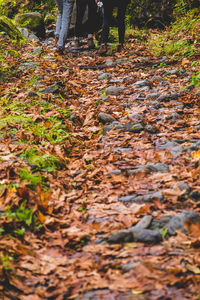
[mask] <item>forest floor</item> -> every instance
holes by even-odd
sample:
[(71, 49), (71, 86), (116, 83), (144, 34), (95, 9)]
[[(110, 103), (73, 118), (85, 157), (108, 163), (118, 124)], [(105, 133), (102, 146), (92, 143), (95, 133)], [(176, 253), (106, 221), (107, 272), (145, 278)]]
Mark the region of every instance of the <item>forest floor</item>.
[(199, 67), (198, 58), (174, 60), (169, 57), (157, 57), (147, 51), (145, 46), (132, 37), (123, 54), (114, 52), (106, 56), (99, 56), (96, 50), (89, 51), (84, 43), (78, 51), (72, 50), (62, 57), (54, 53), (51, 39), (41, 43), (29, 42), (22, 47), (2, 38), (0, 47), (4, 57), (1, 73), (0, 98), (0, 235), (0, 298), (6, 300), (10, 299), (31, 300), (54, 299), (140, 300), (153, 299), (200, 299), (200, 185), (200, 92), (197, 88)]

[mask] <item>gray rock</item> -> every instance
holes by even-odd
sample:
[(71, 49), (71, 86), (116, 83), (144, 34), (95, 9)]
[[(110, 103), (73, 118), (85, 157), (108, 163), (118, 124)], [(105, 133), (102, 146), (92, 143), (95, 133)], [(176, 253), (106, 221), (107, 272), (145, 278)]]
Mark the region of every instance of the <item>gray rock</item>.
[(168, 60), (167, 56), (163, 56), (160, 60), (160, 63), (167, 62)]
[(150, 215), (147, 215), (143, 217), (136, 225), (132, 227), (133, 229), (135, 228), (139, 228), (146, 229), (150, 227), (148, 226), (150, 226), (153, 219), (154, 218)]
[(115, 78), (117, 79), (110, 80), (109, 83), (112, 84), (119, 83), (123, 83), (125, 80), (125, 78)]
[(152, 244), (159, 243), (161, 240), (162, 242), (162, 237), (159, 231), (157, 230), (146, 229), (140, 228), (130, 228), (132, 229), (122, 230), (110, 235), (108, 239), (108, 243), (120, 243), (135, 242), (148, 243)]
[(169, 70), (168, 69), (167, 74), (172, 75), (179, 75), (179, 70), (175, 69), (171, 70)]
[(174, 94), (168, 94), (159, 96), (158, 100), (162, 102), (168, 102), (172, 100), (177, 100), (179, 96), (177, 93), (172, 93)]
[(155, 129), (152, 125), (148, 125), (145, 127), (145, 131), (149, 133), (154, 134), (158, 132), (156, 128)]
[(113, 175), (120, 175), (121, 174), (121, 170), (117, 169), (115, 170), (110, 171), (107, 175), (107, 177), (111, 177)]
[(37, 97), (38, 95), (38, 94), (32, 91), (31, 91), (27, 93), (27, 97), (30, 98)]
[(144, 130), (144, 126), (140, 123), (133, 122), (129, 122), (125, 124), (124, 127), (124, 131), (132, 132), (135, 133), (139, 133)]
[(164, 107), (163, 104), (162, 104), (157, 101), (149, 101), (147, 104), (151, 106), (155, 109), (156, 109), (156, 110)]
[(26, 71), (32, 69), (34, 70), (35, 69), (39, 66), (39, 64), (35, 62), (31, 61), (26, 61), (28, 62), (21, 63), (18, 69), (22, 71)]
[(99, 73), (98, 78), (98, 80), (107, 80), (111, 78), (113, 76), (109, 73)]
[(152, 83), (154, 81), (163, 82), (167, 82), (166, 79), (165, 79), (159, 75), (156, 75), (151, 78)]
[(119, 87), (113, 86), (109, 86), (106, 90), (106, 94), (109, 95), (119, 95), (122, 90), (127, 89), (123, 86)]
[(180, 116), (177, 112), (173, 112), (173, 113), (165, 118), (165, 120), (176, 120), (180, 118)]
[(44, 38), (45, 36), (45, 27), (44, 20), (41, 14), (37, 12), (27, 12), (29, 13), (18, 14), (15, 19), (16, 26), (28, 28), (30, 30), (38, 37), (40, 38)]
[(123, 125), (116, 121), (114, 122), (113, 122), (109, 125), (104, 127), (103, 130), (103, 135), (106, 135), (107, 132), (114, 129), (115, 130), (123, 129), (124, 127)]
[(139, 264), (140, 263), (138, 263), (133, 260), (131, 260), (131, 261), (123, 265), (122, 268), (123, 273), (126, 273), (130, 271)]
[(134, 237), (131, 231), (127, 230), (121, 230), (117, 232), (112, 234), (108, 237), (108, 243), (119, 243), (130, 242), (134, 241)]
[(171, 235), (176, 235), (176, 231), (178, 230), (182, 231), (182, 232), (187, 234), (187, 232), (185, 228), (184, 227), (184, 223), (187, 221), (193, 224), (200, 223), (200, 215), (194, 211), (186, 211), (184, 212), (172, 217), (169, 223), (168, 228), (168, 233)]
[(178, 188), (182, 191), (184, 191), (184, 189), (187, 193), (190, 192), (190, 188), (188, 184), (183, 182), (178, 182), (174, 185), (178, 186)]
[(169, 221), (170, 221), (172, 217), (170, 216), (165, 216), (163, 217), (159, 220), (152, 220), (150, 228), (153, 229), (161, 229), (168, 228)]
[(150, 202), (154, 199), (157, 199), (164, 200), (164, 198), (161, 192), (152, 192), (154, 193), (150, 193), (143, 195), (138, 195), (140, 196), (132, 195), (124, 196), (119, 198), (118, 201), (122, 202), (141, 203)]
[(146, 100), (151, 99), (156, 99), (162, 94), (158, 93), (149, 93), (151, 94), (147, 95)]
[(150, 80), (139, 80), (141, 81), (137, 81), (131, 85), (134, 87), (137, 86), (137, 87), (141, 87), (148, 86), (151, 88), (153, 84), (152, 83)]
[(115, 147), (113, 148), (114, 152), (121, 152), (132, 153), (133, 152), (132, 148), (119, 147)]
[(182, 152), (183, 151), (183, 147), (174, 142), (168, 141), (166, 141), (161, 143), (157, 142), (156, 143), (156, 150), (169, 150), (171, 153), (175, 158), (179, 156)]
[(142, 121), (143, 120), (143, 116), (137, 113), (134, 113), (130, 114), (120, 119), (125, 120), (133, 120)]
[(145, 167), (146, 171), (149, 172), (155, 172), (168, 173), (169, 171), (169, 166), (167, 164), (161, 163), (147, 163)]
[(133, 202), (136, 197), (135, 195), (130, 195), (126, 196), (123, 196), (118, 199), (118, 201), (123, 202)]
[(107, 59), (106, 59), (105, 64), (107, 67), (108, 65), (108, 67), (113, 65), (113, 60), (109, 58)]
[(139, 87), (137, 88), (141, 90), (139, 91), (148, 92), (151, 88), (149, 86), (145, 86), (141, 87)]
[(42, 90), (41, 93), (43, 93), (46, 94), (44, 93), (49, 94), (47, 93), (58, 94), (59, 93), (59, 89), (57, 85), (53, 85), (51, 86), (50, 86)]
[(195, 87), (195, 85), (191, 84), (188, 86), (187, 85), (187, 90), (190, 91), (194, 89)]
[(99, 122), (100, 122), (104, 124), (108, 123), (112, 123), (112, 122), (116, 121), (116, 119), (110, 115), (106, 113), (101, 112), (101, 113), (98, 114), (98, 118)]
[(31, 41), (39, 42), (40, 41), (38, 37), (33, 33), (31, 32), (28, 37), (28, 40)]
[(135, 228), (131, 230), (134, 238), (134, 241), (144, 243), (150, 244), (154, 244), (158, 243), (162, 241), (162, 237), (161, 233), (157, 230), (147, 229)]

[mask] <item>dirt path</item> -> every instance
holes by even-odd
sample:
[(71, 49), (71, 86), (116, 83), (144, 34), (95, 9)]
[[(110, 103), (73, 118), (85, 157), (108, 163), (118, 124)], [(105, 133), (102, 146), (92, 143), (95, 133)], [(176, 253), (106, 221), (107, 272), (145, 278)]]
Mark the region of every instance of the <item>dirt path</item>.
[[(1, 198), (2, 207), (1, 228), (3, 228), (1, 244), (1, 291), (3, 299), (37, 300), (42, 299), (128, 299), (200, 299), (200, 273), (199, 238), (200, 230), (199, 201), (200, 195), (199, 184), (200, 132), (198, 90), (189, 84), (190, 76), (199, 69), (192, 66), (190, 61), (179, 62), (155, 57), (134, 41), (125, 53), (102, 57), (93, 52), (84, 51), (63, 57), (53, 54), (51, 44), (47, 41), (42, 45), (26, 45), (18, 59), (11, 58), (16, 71), (15, 78), (7, 79), (1, 90), (1, 135), (0, 149), (2, 161), (1, 172)], [(18, 217), (21, 202), (36, 217), (37, 221), (24, 216), (25, 210), (22, 206), (23, 218)], [(20, 170), (28, 170), (32, 177), (27, 175)], [(25, 232), (17, 233), (16, 230), (24, 228)], [(5, 208), (9, 205), (10, 211), (5, 214)], [(15, 211), (15, 216), (11, 217), (11, 211)], [(38, 161), (36, 157), (44, 158)]]

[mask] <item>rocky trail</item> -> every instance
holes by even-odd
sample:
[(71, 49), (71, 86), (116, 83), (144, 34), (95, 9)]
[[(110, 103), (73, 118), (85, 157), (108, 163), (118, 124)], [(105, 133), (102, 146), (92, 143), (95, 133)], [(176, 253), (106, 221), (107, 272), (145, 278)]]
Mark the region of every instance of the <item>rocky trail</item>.
[(1, 255), (0, 276), (0, 294), (3, 299), (37, 300), (44, 299), (120, 300), (171, 299), (200, 299), (200, 185), (200, 117), (200, 90), (190, 81), (200, 68), (192, 63), (192, 59), (175, 60), (165, 57), (156, 57), (135, 39), (130, 41), (125, 52), (121, 54), (115, 52), (105, 57), (98, 56), (98, 51), (88, 51), (84, 44), (79, 52), (73, 49), (65, 56), (58, 56), (53, 52), (52, 38), (41, 43), (28, 43), (18, 50), (19, 56), (11, 49), (12, 45), (4, 43), (7, 50), (6, 61), (11, 68), (12, 76), (6, 76), (0, 87), (1, 98), (0, 143), (0, 227), (1, 231), (0, 250)]

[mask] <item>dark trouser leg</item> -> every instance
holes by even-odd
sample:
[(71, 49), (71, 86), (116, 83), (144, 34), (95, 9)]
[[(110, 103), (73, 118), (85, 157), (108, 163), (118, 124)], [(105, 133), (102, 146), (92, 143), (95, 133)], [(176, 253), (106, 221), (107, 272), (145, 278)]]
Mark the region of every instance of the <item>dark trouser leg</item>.
[(119, 43), (122, 44), (124, 43), (125, 29), (125, 16), (127, 4), (123, 3), (123, 2), (122, 0), (118, 6), (117, 20), (118, 24), (118, 31), (119, 39)]
[(82, 24), (83, 18), (87, 4), (87, 0), (76, 0), (76, 15), (75, 32), (75, 37), (77, 37), (81, 36), (82, 30)]
[(109, 35), (110, 25), (112, 17), (112, 14), (114, 6), (112, 2), (107, 1), (107, 2), (104, 3), (104, 12), (103, 25), (102, 38), (102, 42), (105, 44), (107, 44)]
[(89, 34), (93, 34), (95, 30), (96, 16), (97, 8), (97, 4), (96, 6), (95, 0), (88, 0), (88, 32)]

